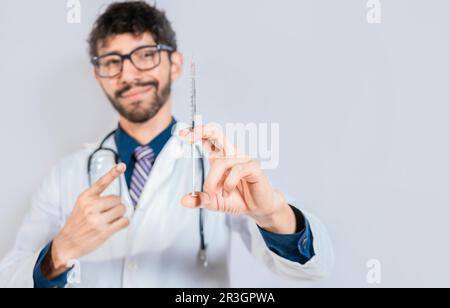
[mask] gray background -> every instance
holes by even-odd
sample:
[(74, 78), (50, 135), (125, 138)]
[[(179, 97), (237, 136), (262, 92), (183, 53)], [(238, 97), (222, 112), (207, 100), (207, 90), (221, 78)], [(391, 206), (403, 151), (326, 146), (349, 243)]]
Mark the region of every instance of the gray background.
[[(382, 25), (369, 25), (366, 20), (366, 0), (274, 0), (165, 0), (157, 3), (166, 9), (178, 33), (180, 46), (188, 60), (194, 53), (199, 69), (199, 102), (206, 122), (278, 122), (281, 126), (281, 165), (269, 173), (282, 189), (296, 197), (300, 205), (318, 215), (328, 227), (334, 242), (337, 264), (332, 276), (320, 282), (299, 284), (277, 278), (251, 259), (239, 243), (233, 250), (233, 286), (270, 287), (274, 286), (303, 287), (368, 287), (366, 261), (377, 258), (382, 264), (382, 286), (450, 286), (449, 208), (450, 152), (447, 136), (449, 131), (450, 67), (449, 19), (450, 3), (446, 0), (384, 0)], [(17, 229), (30, 202), (30, 196), (55, 162), (79, 148), (83, 143), (97, 140), (115, 126), (116, 116), (92, 76), (85, 40), (95, 18), (108, 1), (82, 0), (81, 24), (72, 25), (66, 22), (66, 2), (61, 0), (23, 1), (5, 0), (0, 11), (1, 152), (2, 171), (0, 213), (0, 257), (12, 247)], [(175, 84), (175, 115), (181, 120), (188, 120), (188, 78)]]

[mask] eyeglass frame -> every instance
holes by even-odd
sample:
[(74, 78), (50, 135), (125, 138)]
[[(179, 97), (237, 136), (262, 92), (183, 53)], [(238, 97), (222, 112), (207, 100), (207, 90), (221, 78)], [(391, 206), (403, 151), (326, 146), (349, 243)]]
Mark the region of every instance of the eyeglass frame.
[[(175, 52), (174, 48), (168, 45), (162, 44), (155, 45), (149, 45), (141, 46), (133, 50), (128, 54), (123, 55), (115, 52), (110, 53), (100, 56), (93, 57), (91, 60), (92, 65), (98, 67), (100, 59), (111, 56), (119, 56), (121, 59), (121, 68), (120, 72), (113, 76), (107, 76), (109, 77), (102, 76), (98, 74), (97, 69), (96, 72), (97, 76), (101, 78), (110, 79), (115, 78), (120, 75), (123, 71), (124, 63), (125, 60), (129, 60), (137, 70), (142, 71), (149, 71), (154, 69), (161, 64), (161, 58), (160, 53), (164, 51), (171, 53)], [(136, 52), (146, 48), (156, 48), (159, 55), (159, 63), (155, 66), (151, 68), (147, 69), (141, 69), (137, 67), (134, 63), (132, 59), (132, 55)]]

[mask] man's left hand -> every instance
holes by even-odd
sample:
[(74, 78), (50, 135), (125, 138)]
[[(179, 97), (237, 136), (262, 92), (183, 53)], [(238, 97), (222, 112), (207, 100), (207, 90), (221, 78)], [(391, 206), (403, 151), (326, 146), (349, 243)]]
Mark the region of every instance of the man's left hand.
[(264, 230), (277, 234), (292, 234), (296, 232), (296, 219), (293, 211), (282, 194), (272, 188), (267, 177), (257, 161), (239, 153), (235, 146), (229, 141), (220, 128), (210, 125), (197, 127), (193, 130), (180, 130), (180, 136), (187, 142), (191, 144), (201, 142), (209, 155), (210, 169), (204, 184), (204, 192), (197, 192), (195, 196), (188, 194), (180, 201), (185, 208), (205, 208), (211, 211), (237, 215), (246, 215), (254, 219), (257, 224)]

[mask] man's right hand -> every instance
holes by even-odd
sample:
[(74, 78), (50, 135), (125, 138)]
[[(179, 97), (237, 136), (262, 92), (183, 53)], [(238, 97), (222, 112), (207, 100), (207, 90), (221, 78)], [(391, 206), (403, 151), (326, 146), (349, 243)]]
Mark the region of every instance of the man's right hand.
[(114, 196), (101, 197), (101, 194), (120, 176), (126, 171), (126, 165), (122, 163), (117, 165), (90, 188), (80, 195), (72, 213), (62, 231), (54, 238), (51, 249), (43, 262), (41, 270), (45, 277), (50, 280), (55, 278), (69, 269), (69, 262), (80, 258), (94, 251), (116, 233), (129, 226), (129, 220), (124, 217), (127, 207), (123, 205), (120, 197)]

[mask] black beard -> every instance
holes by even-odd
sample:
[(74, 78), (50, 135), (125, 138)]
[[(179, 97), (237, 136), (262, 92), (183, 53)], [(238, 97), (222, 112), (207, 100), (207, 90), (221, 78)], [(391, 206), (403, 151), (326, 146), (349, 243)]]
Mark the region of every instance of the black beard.
[[(119, 90), (115, 94), (115, 98), (111, 97), (110, 95), (106, 94), (109, 100), (115, 109), (119, 114), (130, 122), (135, 124), (139, 124), (146, 123), (157, 115), (162, 108), (167, 102), (171, 94), (171, 85), (170, 80), (159, 92), (159, 82), (155, 81), (149, 82), (139, 82), (133, 85), (128, 85)], [(149, 108), (145, 109), (140, 109), (132, 111), (127, 111), (121, 103), (120, 105), (119, 99), (124, 93), (136, 87), (146, 87), (149, 86), (154, 86), (155, 92)]]

